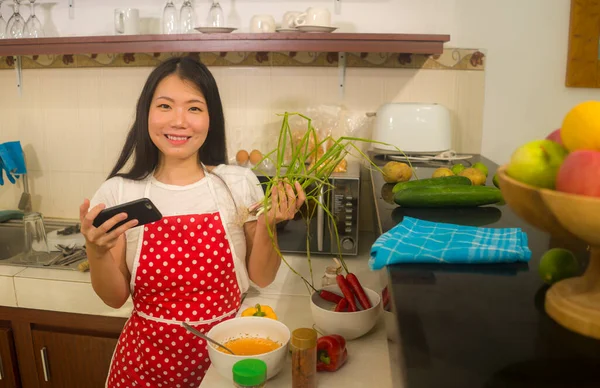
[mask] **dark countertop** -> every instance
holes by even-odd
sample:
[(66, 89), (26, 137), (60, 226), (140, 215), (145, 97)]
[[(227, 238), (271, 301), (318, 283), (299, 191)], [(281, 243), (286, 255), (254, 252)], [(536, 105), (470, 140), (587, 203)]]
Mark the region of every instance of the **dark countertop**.
[[(484, 207), (478, 211), (471, 209), (453, 209), (436, 212), (429, 210), (411, 210), (405, 213), (412, 217), (450, 223), (490, 227), (520, 227), (528, 234), (532, 258), (529, 263), (489, 265), (414, 264), (389, 266), (387, 270), (397, 333), (400, 339), (398, 346), (402, 379), (395, 379), (395, 386), (406, 388), (521, 388), (575, 388), (600, 387), (600, 342), (580, 335), (563, 328), (546, 315), (543, 306), (546, 287), (537, 273), (540, 256), (551, 247), (562, 246), (574, 249), (585, 269), (588, 257), (585, 246), (560, 243), (550, 239), (549, 235), (530, 226), (513, 213), (507, 205)], [(372, 173), (379, 232), (385, 232), (402, 220), (404, 213), (400, 208), (387, 202), (385, 184), (380, 174), (375, 169)], [(422, 166), (418, 164), (415, 169), (419, 178), (428, 178), (437, 166)], [(488, 185), (498, 165), (477, 155), (470, 162), (481, 161), (489, 167)], [(386, 161), (374, 159), (379, 166)]]

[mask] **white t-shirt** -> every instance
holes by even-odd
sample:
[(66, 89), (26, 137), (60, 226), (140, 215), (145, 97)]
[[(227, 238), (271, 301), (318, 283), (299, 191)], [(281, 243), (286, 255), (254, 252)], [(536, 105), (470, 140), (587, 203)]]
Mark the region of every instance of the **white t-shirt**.
[[(150, 184), (148, 196), (164, 217), (189, 214), (201, 214), (221, 210), (225, 227), (234, 255), (235, 268), (239, 287), (242, 293), (249, 288), (249, 279), (246, 267), (246, 241), (243, 227), (243, 223), (256, 220), (256, 216), (250, 216), (245, 209), (264, 198), (264, 193), (256, 176), (250, 169), (229, 165), (218, 165), (207, 176), (196, 182), (185, 186), (170, 185), (159, 182), (151, 175), (144, 180), (136, 181), (119, 177), (114, 177), (104, 182), (97, 191), (91, 200), (90, 208), (102, 203), (109, 207), (145, 197), (146, 187)], [(126, 250), (126, 260), (129, 271), (133, 274), (133, 267), (137, 251), (141, 227), (135, 227), (126, 232), (127, 245)], [(215, 192), (215, 197), (211, 193), (208, 179), (210, 179)]]

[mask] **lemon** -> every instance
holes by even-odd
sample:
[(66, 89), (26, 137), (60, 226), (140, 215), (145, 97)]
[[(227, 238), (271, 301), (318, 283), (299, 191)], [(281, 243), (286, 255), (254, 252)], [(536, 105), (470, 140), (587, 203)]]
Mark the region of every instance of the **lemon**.
[(480, 162), (478, 162), (473, 165), (473, 168), (475, 168), (479, 170), (485, 174), (485, 175), (487, 179), (488, 174), (489, 174), (487, 166)]
[(542, 256), (538, 269), (539, 274), (543, 281), (548, 284), (552, 284), (558, 281), (579, 275), (579, 264), (573, 253), (569, 250), (561, 248), (554, 248), (549, 250)]
[(560, 134), (563, 144), (569, 151), (582, 150), (591, 150), (600, 151), (600, 101), (586, 101), (577, 105), (568, 112), (563, 121)]
[(467, 168), (462, 164), (460, 162), (459, 164), (453, 165), (451, 170), (454, 174), (458, 175), (461, 172)]

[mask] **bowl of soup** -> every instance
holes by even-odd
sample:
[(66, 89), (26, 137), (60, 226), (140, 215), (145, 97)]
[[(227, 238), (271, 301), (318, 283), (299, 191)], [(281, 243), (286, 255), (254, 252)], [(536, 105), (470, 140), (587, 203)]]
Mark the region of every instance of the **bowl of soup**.
[(289, 328), (278, 320), (261, 317), (237, 317), (219, 323), (206, 333), (209, 337), (229, 348), (236, 354), (234, 355), (219, 347), (210, 343), (208, 345), (208, 352), (212, 365), (220, 375), (232, 382), (232, 367), (238, 361), (249, 358), (259, 359), (265, 362), (267, 366), (267, 378), (269, 379), (277, 375), (285, 364), (291, 334)]

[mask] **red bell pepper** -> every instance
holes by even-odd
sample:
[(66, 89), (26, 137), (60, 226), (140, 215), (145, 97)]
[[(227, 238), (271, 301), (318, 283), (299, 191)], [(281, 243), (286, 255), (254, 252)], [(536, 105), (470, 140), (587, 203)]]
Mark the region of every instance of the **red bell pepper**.
[(336, 334), (324, 336), (317, 339), (317, 371), (323, 371), (334, 372), (343, 366), (347, 360), (348, 356), (345, 339), (341, 336)]

